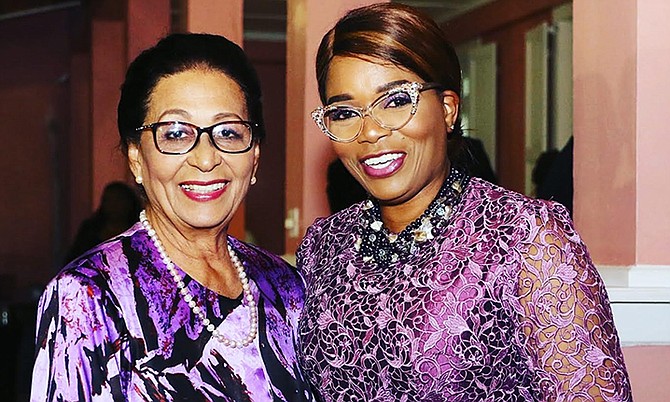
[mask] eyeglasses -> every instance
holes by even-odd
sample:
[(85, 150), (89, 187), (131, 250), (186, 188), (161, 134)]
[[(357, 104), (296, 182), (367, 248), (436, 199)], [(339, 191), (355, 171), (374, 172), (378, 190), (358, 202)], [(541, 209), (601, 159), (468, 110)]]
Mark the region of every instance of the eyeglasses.
[(405, 126), (417, 111), (420, 93), (426, 90), (440, 88), (440, 83), (428, 83), (408, 82), (388, 91), (378, 98), (365, 108), (360, 108), (348, 105), (331, 105), (317, 108), (312, 112), (311, 116), (319, 128), (333, 141), (346, 143), (354, 141), (361, 133), (365, 116), (369, 116), (381, 127), (388, 130), (397, 130)]
[(202, 128), (186, 122), (174, 121), (158, 122), (136, 128), (136, 131), (152, 130), (154, 143), (158, 151), (164, 154), (175, 155), (184, 155), (196, 147), (202, 134), (207, 132), (214, 147), (221, 152), (233, 154), (244, 153), (251, 149), (253, 142), (252, 130), (259, 124), (251, 122), (238, 120), (221, 122), (208, 127)]

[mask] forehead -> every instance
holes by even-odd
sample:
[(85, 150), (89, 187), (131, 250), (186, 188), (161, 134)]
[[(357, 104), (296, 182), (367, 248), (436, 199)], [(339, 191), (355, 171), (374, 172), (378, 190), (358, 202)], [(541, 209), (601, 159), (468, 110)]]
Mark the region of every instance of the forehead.
[(354, 99), (361, 97), (365, 97), (378, 95), (383, 92), (385, 85), (390, 82), (403, 80), (408, 82), (417, 81), (422, 81), (419, 76), (410, 71), (376, 59), (371, 59), (367, 60), (353, 57), (349, 57), (335, 56), (331, 62), (326, 81), (326, 93), (327, 97), (342, 95), (347, 95)]
[(182, 109), (186, 111), (214, 109), (222, 109), (229, 112), (246, 113), (246, 99), (241, 87), (234, 80), (224, 73), (217, 70), (196, 68), (160, 78), (150, 95), (148, 101), (148, 107), (149, 113), (160, 113), (165, 110), (174, 109)]

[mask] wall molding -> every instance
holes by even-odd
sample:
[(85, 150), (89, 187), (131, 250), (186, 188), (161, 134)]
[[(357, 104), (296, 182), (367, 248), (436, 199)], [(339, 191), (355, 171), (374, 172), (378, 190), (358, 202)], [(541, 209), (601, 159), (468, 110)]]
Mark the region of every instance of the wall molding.
[(624, 303), (632, 302), (670, 303), (670, 266), (652, 265), (620, 266), (616, 266), (602, 265), (597, 268), (606, 285), (611, 301)]
[(598, 270), (605, 283), (622, 346), (651, 345), (670, 345), (670, 266), (652, 265), (636, 265), (634, 266), (597, 266)]

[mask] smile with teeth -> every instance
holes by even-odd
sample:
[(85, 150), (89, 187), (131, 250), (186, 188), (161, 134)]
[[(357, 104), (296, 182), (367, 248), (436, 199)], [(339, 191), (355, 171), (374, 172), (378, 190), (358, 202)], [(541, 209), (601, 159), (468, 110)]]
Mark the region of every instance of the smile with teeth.
[(389, 166), (393, 162), (398, 159), (404, 155), (401, 153), (388, 153), (376, 157), (372, 157), (367, 159), (363, 161), (364, 164), (374, 169), (383, 169)]
[(219, 182), (219, 183), (210, 184), (206, 185), (184, 184), (179, 185), (185, 190), (191, 192), (199, 193), (203, 194), (212, 192), (220, 190), (225, 187), (227, 183), (223, 183)]

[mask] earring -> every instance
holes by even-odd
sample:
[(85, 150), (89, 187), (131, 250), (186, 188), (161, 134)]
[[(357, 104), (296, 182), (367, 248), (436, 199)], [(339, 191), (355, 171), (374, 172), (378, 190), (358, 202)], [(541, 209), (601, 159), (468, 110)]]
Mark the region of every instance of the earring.
[(453, 124), (448, 128), (453, 131), (455, 129), (455, 125)]
[(141, 185), (143, 183), (143, 179), (142, 176), (136, 176), (135, 181), (138, 185)]
[(255, 176), (254, 175), (251, 179), (250, 184), (253, 185), (257, 182), (257, 180)]

